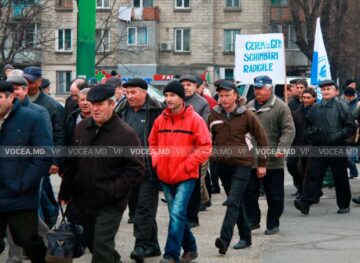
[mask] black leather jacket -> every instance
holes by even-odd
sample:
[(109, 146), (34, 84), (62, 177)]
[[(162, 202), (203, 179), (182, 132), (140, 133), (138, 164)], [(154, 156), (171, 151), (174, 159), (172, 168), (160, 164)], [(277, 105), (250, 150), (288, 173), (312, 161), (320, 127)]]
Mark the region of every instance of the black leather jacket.
[(333, 99), (327, 102), (323, 100), (319, 103), (312, 106), (305, 118), (305, 132), (310, 144), (313, 145), (321, 145), (325, 146), (336, 145), (340, 146), (342, 145), (346, 145), (346, 139), (352, 136), (356, 131), (356, 125), (349, 107), (343, 102), (338, 99)]

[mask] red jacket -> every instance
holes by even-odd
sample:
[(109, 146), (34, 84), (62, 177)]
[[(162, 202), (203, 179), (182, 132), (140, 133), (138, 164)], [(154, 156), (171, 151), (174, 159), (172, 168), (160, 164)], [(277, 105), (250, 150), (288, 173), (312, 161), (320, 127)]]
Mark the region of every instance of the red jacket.
[(209, 105), (211, 111), (218, 103), (217, 102), (217, 101), (210, 96), (205, 94), (202, 94), (201, 96), (206, 99)]
[[(189, 179), (195, 179), (199, 177), (199, 166), (209, 158), (212, 148), (210, 134), (206, 124), (202, 118), (193, 110), (192, 105), (182, 108), (181, 112), (175, 115), (171, 113), (170, 109), (166, 108), (160, 116), (155, 121), (150, 135), (148, 139), (152, 158), (152, 164), (155, 169), (160, 180), (168, 184), (176, 184)], [(167, 150), (166, 155), (164, 150)]]

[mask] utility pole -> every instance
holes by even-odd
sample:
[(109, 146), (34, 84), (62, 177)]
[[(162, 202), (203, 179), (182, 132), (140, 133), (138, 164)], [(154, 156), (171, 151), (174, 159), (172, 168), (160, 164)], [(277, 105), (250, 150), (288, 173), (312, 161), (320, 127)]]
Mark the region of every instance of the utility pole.
[(77, 40), (77, 54), (76, 75), (85, 77), (87, 78), (95, 76), (95, 39), (96, 17), (96, 1), (92, 0), (77, 0), (78, 7)]

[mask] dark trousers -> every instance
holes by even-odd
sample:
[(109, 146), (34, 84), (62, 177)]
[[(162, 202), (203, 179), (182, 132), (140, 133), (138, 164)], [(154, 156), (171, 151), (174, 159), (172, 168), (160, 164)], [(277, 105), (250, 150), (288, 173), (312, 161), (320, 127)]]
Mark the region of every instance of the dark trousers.
[(92, 263), (104, 262), (119, 263), (120, 261), (120, 256), (115, 249), (115, 237), (118, 231), (120, 223), (124, 210), (118, 207), (108, 207), (103, 209), (93, 210), (86, 210), (80, 209), (79, 212), (80, 218), (80, 222), (84, 229), (84, 236), (86, 245), (89, 249), (92, 254)]
[(217, 162), (215, 160), (211, 159), (210, 159), (209, 163), (210, 167), (211, 186), (216, 187), (220, 189), (219, 180), (219, 178), (217, 174), (216, 173), (216, 166)]
[(210, 174), (208, 171), (205, 178), (206, 188), (210, 199), (210, 201), (212, 196), (211, 191), (211, 181)]
[(250, 167), (238, 166), (231, 166), (218, 163), (217, 168), (218, 172), (217, 173), (219, 176), (222, 183), (227, 196), (227, 207), (221, 230), (220, 236), (222, 240), (224, 240), (228, 247), (232, 239), (235, 223), (237, 226), (239, 231), (240, 239), (250, 241), (251, 243), (251, 231), (248, 222), (245, 210), (243, 203), (243, 196), (248, 184), (250, 176)]
[[(190, 223), (192, 221), (199, 222), (199, 220), (198, 215), (201, 203), (201, 181), (200, 176), (199, 178), (195, 180), (195, 184), (194, 189), (191, 196), (187, 209), (187, 217)], [(199, 176), (200, 174), (201, 166), (199, 169)]]
[[(268, 229), (270, 229), (279, 226), (280, 222), (279, 221), (281, 215), (284, 209), (284, 169), (271, 169), (273, 170), (267, 170), (266, 176), (261, 179), (264, 189), (266, 196), (268, 207), (267, 216), (267, 220), (266, 224)], [(251, 169), (251, 174), (249, 182), (244, 197), (244, 202), (247, 216), (250, 224), (260, 224), (261, 214), (258, 201), (260, 189), (260, 179), (258, 179), (256, 173), (256, 169)]]
[(158, 207), (159, 185), (159, 181), (149, 180), (151, 179), (146, 179), (140, 186), (138, 201), (138, 205), (136, 209), (135, 215), (134, 230), (134, 235), (136, 239), (135, 247), (142, 247), (145, 249), (150, 247), (159, 248), (159, 244), (157, 235), (158, 231), (156, 220), (156, 216)]
[(347, 163), (347, 157), (333, 157), (329, 158), (319, 157), (308, 158), (308, 170), (305, 178), (303, 196), (302, 194), (301, 200), (310, 204), (311, 204), (317, 199), (319, 191), (321, 190), (323, 181), (327, 168), (330, 167), (332, 172), (336, 192), (337, 204), (339, 208), (348, 208), (350, 204), (351, 196), (349, 181), (347, 175), (346, 165)]
[(293, 181), (295, 186), (300, 194), (302, 194), (303, 189), (304, 177), (306, 171), (307, 159), (308, 158), (294, 157), (288, 157), (287, 160), (287, 168), (290, 174), (293, 178)]
[(140, 185), (139, 185), (134, 188), (133, 189), (130, 196), (128, 204), (129, 210), (129, 217), (135, 217), (136, 209), (138, 203), (138, 199), (140, 187)]
[(38, 213), (37, 209), (32, 210), (26, 210), (11, 212), (4, 213), (0, 213), (0, 240), (4, 240), (6, 227), (8, 225), (13, 238), (16, 245), (22, 247), (31, 261), (37, 263), (45, 263), (44, 257), (45, 259), (46, 250), (42, 238), (38, 234)]
[(58, 203), (55, 197), (50, 179), (51, 174), (50, 176), (45, 176), (42, 181), (41, 189), (40, 202), (41, 213), (43, 217), (43, 221), (46, 223), (49, 228), (52, 228), (56, 223), (58, 217), (59, 211)]

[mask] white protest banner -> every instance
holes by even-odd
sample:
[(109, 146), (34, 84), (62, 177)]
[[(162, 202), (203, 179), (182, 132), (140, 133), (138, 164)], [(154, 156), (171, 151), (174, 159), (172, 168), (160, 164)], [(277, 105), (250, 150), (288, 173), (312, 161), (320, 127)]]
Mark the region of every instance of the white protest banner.
[(284, 42), (284, 38), (282, 33), (277, 33), (273, 34), (243, 35), (236, 35), (235, 56), (235, 80), (245, 83), (253, 83), (254, 78), (261, 75), (267, 75), (275, 82), (281, 83), (285, 82), (286, 74)]

